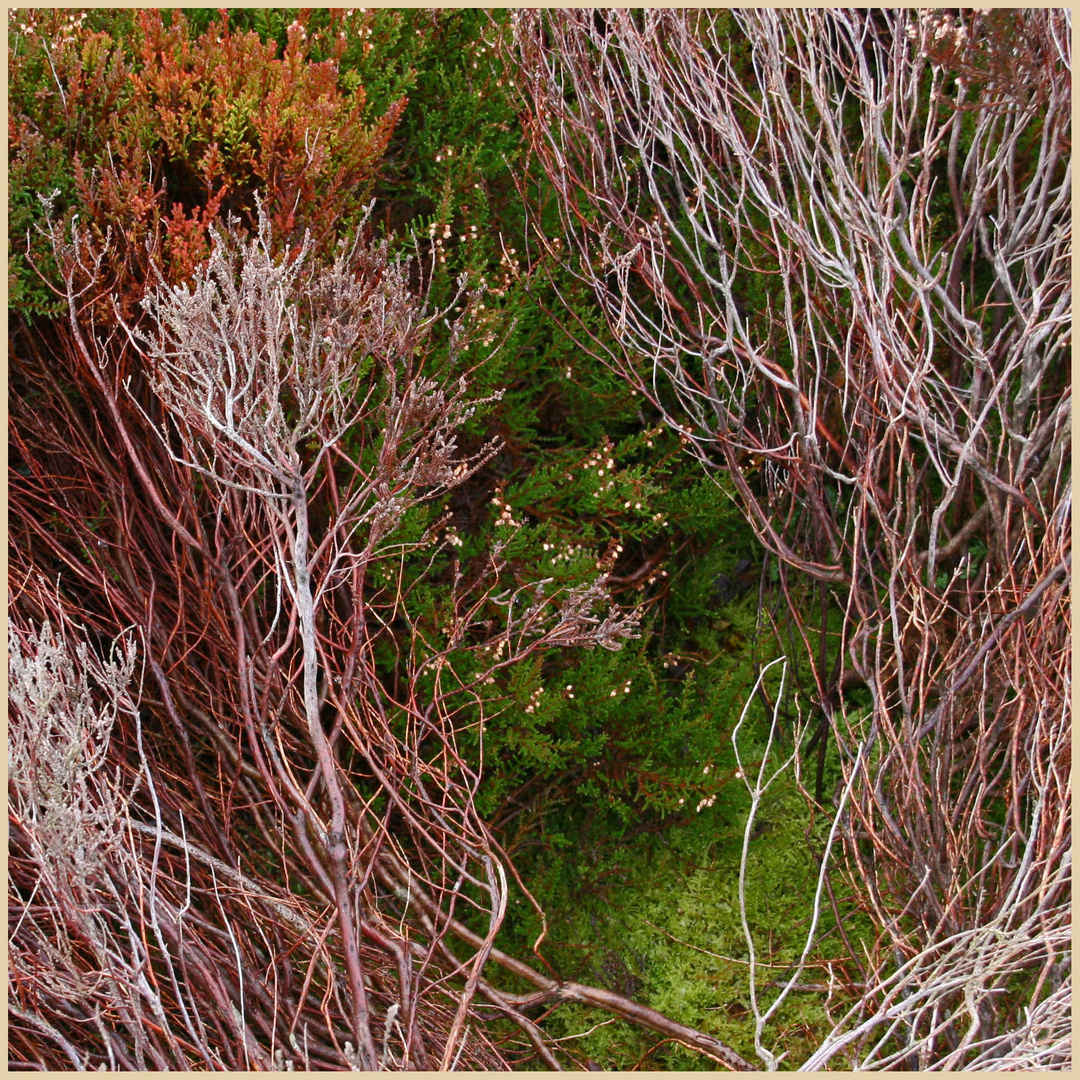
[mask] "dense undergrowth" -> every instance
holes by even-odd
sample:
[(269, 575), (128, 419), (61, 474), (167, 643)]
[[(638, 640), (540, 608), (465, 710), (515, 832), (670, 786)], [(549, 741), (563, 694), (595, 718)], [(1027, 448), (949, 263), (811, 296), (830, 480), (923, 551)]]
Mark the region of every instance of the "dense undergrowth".
[[(288, 260), (308, 236), (310, 259), (326, 262), (351, 235), (408, 258), (407, 285), (443, 313), (417, 347), (418, 369), (444, 387), (466, 377), (475, 412), (463, 415), (453, 437), (468, 466), (443, 487), (418, 485), (364, 586), (383, 629), (372, 637), (371, 668), (394, 738), (413, 738), (409, 706), (424, 695), (440, 703), (444, 680), (453, 738), (416, 737), (417, 758), (433, 770), (451, 742), (465, 770), (485, 762), (469, 806), (517, 873), (496, 947), (554, 977), (608, 989), (718, 1039), (751, 1062), (756, 1050), (746, 931), (754, 942), (758, 1004), (771, 1002), (803, 958), (800, 976), (763, 1037), (794, 1066), (809, 1056), (859, 994), (862, 956), (878, 935), (864, 899), (835, 872), (817, 924), (808, 923), (844, 775), (835, 745), (814, 726), (813, 681), (780, 595), (823, 617), (821, 666), (831, 667), (840, 649), (836, 596), (782, 575), (737, 507), (731, 477), (707, 476), (656, 405), (603, 360), (612, 335), (592, 291), (536, 240), (559, 230), (553, 190), (527, 159), (519, 108), (498, 42), (507, 18), (476, 10), (21, 11), (10, 14), (10, 341), (12, 360), (13, 614), (26, 640), (47, 614), (29, 581), (42, 574), (72, 632), (81, 624), (97, 650), (152, 614), (123, 562), (90, 548), (120, 548), (138, 480), (115, 478), (101, 459), (111, 437), (84, 398), (91, 374), (67, 372), (71, 319), (108, 346), (118, 318), (145, 326), (144, 299), (156, 285), (192, 282), (222, 229), (273, 236), (273, 257)], [(179, 745), (166, 687), (186, 662), (180, 617), (173, 642), (146, 628), (147, 662), (167, 669), (145, 680), (140, 732), (161, 784), (193, 770), (226, 806), (252, 772), (240, 734), (218, 738), (193, 722), (190, 747)], [(573, 999), (530, 1014), (566, 1067), (715, 1068), (684, 1042)], [(490, 572), (504, 595), (544, 583), (550, 597), (590, 589), (598, 574), (617, 609), (639, 619), (619, 648), (514, 647)], [(254, 800), (232, 827), (259, 846), (245, 856), (242, 872), (324, 904), (331, 884), (265, 842), (266, 816)], [(57, 1019), (34, 1021), (34, 979), (23, 969), (12, 980), (12, 1063), (70, 1065)], [(545, 1066), (526, 1024), (492, 1013), (489, 1033), (470, 1044), (461, 1067)], [(402, 862), (414, 854), (360, 744), (338, 751), (365, 812), (380, 816)], [(313, 475), (312, 537), (333, 527), (336, 465)], [(25, 820), (15, 823), (16, 895), (30, 910), (34, 857)], [(84, 282), (56, 238), (75, 221), (100, 262)], [(758, 769), (788, 762), (801, 743), (817, 775), (786, 768), (756, 806), (751, 788)], [(60, 416), (86, 439), (76, 471), (49, 440), (50, 415)], [(447, 909), (479, 938), (489, 930), (479, 884), (457, 910), (458, 879)], [(441, 997), (423, 1036), (449, 1054), (462, 1029)], [(363, 426), (340, 434), (342, 452), (376, 469), (378, 434)], [(126, 715), (117, 720), (116, 752), (127, 770), (149, 767)], [(463, 597), (484, 595), (467, 649), (452, 650)], [(87, 488), (95, 468), (104, 479), (83, 510), (77, 492), (50, 517), (50, 492)], [(375, 888), (390, 925), (410, 913), (388, 879)], [(505, 995), (529, 992), (526, 980), (490, 967), (484, 977)], [(351, 617), (336, 600), (315, 630), (325, 637)], [(213, 532), (201, 481), (191, 487), (194, 520)], [(91, 1068), (111, 1058), (92, 1041), (74, 1048)], [(145, 391), (137, 349), (116, 362)], [(757, 491), (769, 482), (752, 454), (742, 472)], [(377, 998), (383, 1065), (393, 1019)], [(764, 310), (772, 295), (765, 284), (739, 302)], [(319, 707), (328, 733), (343, 728), (323, 696)], [(762, 668), (783, 653), (790, 657), (783, 680)], [(857, 688), (847, 695), (852, 712), (869, 709)], [(297, 768), (313, 769), (313, 755), (296, 748)], [(423, 666), (445, 649), (445, 667)], [(298, 451), (316, 461), (316, 441)]]

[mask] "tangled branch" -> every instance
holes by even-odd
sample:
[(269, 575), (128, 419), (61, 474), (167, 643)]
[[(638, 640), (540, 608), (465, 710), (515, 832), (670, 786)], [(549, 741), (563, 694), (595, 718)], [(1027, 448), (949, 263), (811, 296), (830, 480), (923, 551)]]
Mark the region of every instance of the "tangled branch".
[[(795, 674), (820, 718), (803, 752), (818, 748), (817, 780), (807, 798), (836, 812), (848, 877), (880, 932), (869, 962), (870, 988), (813, 1060), (818, 1066), (857, 1042), (859, 1065), (968, 1065), (1015, 1053), (1060, 988), (1048, 975), (1062, 959), (1060, 927), (1067, 924), (1069, 825), (1069, 688), (1071, 227), (1069, 14), (1062, 12), (779, 11), (691, 12), (574, 11), (517, 13), (509, 59), (514, 68), (534, 158), (557, 194), (559, 236), (535, 214), (537, 243), (591, 288), (617, 344), (608, 348), (580, 322), (580, 337), (656, 408), (692, 452), (736, 493), (761, 542), (776, 558), (787, 617), (777, 629), (805, 655)], [(844, 777), (833, 796), (821, 787), (828, 741), (837, 747)]]
[[(444, 316), (411, 288), (409, 264), (361, 238), (328, 267), (310, 265), (308, 248), (277, 254), (264, 216), (255, 236), (216, 235), (214, 253), (189, 286), (160, 285), (146, 294), (143, 317), (131, 325), (96, 292), (103, 258), (77, 227), (49, 226), (69, 315), (66, 326), (17, 332), (13, 364), (12, 598), (11, 1060), (46, 1067), (278, 1069), (503, 1069), (535, 1057), (557, 1070), (561, 1053), (527, 1012), (538, 1000), (584, 1002), (663, 1033), (735, 1069), (749, 1065), (721, 1042), (613, 993), (551, 978), (494, 947), (516, 876), (475, 804), (484, 769), (483, 730), (501, 706), (497, 681), (509, 667), (551, 647), (620, 647), (636, 620), (611, 605), (603, 579), (567, 592), (517, 578), (497, 546), (467, 575), (441, 531), (446, 518), (422, 508), (474, 474), (495, 450), (460, 453), (457, 432), (479, 403), (424, 369)], [(450, 329), (451, 360), (470, 341), (472, 295), (462, 296), (466, 312)], [(434, 612), (415, 600), (426, 580), (439, 580), (446, 601)]]

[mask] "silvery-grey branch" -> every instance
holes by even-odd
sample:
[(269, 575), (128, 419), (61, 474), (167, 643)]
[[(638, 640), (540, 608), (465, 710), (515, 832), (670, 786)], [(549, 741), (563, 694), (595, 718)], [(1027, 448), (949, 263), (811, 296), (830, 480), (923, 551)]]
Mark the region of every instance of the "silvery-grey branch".
[[(844, 775), (831, 803), (854, 891), (880, 931), (879, 955), (858, 978), (867, 988), (813, 1061), (823, 1065), (842, 1046), (854, 1065), (985, 1063), (1031, 1041), (1027, 1015), (1057, 1015), (1044, 973), (1060, 960), (1057, 926), (1067, 904), (1068, 781), (1069, 675), (1071, 238), (1071, 16), (1066, 10), (707, 10), (516, 11), (510, 59), (533, 155), (557, 194), (559, 237), (536, 234), (541, 248), (593, 291), (612, 335), (587, 337), (740, 502), (763, 545), (776, 556), (786, 610), (776, 617), (778, 631), (806, 649), (806, 695), (820, 712), (818, 777), (834, 740)], [(1012, 949), (1035, 909), (1044, 912), (1047, 930), (1027, 954)], [(998, 991), (1022, 968), (1025, 990), (1015, 998)], [(807, 798), (830, 802), (820, 778)], [(894, 958), (903, 991), (892, 995)], [(1042, 1056), (1060, 1060), (1060, 1040)], [(890, 913), (902, 905), (910, 927)]]

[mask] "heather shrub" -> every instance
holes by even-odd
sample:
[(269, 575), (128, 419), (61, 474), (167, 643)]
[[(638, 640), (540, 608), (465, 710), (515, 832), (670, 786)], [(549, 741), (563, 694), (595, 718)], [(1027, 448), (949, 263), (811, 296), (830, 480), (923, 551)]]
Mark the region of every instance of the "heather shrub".
[(224, 13), (195, 33), (182, 12), (102, 13), (22, 9), (10, 17), (9, 121), (13, 252), (10, 270), (10, 304), (27, 313), (55, 310), (49, 294), (26, 260), (49, 269), (50, 250), (37, 229), (43, 219), (38, 195), (56, 192), (55, 211), (77, 214), (98, 241), (109, 235), (115, 247), (108, 264), (116, 289), (137, 299), (149, 272), (148, 246), (169, 279), (184, 280), (208, 253), (209, 227), (234, 215), (251, 227), (258, 190), (281, 241), (298, 241), (308, 229), (322, 251), (359, 219), (404, 100), (391, 101), (377, 118), (370, 115), (362, 85), (340, 77), (338, 65), (346, 35), (365, 31), (362, 17), (343, 30), (343, 16), (309, 37), (302, 14), (289, 24), (283, 51), (251, 31), (234, 31)]

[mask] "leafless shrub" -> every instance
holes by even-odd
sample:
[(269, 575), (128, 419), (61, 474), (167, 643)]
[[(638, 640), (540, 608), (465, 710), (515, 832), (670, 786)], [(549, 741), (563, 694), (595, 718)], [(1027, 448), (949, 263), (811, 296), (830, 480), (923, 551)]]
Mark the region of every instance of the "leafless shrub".
[[(849, 800), (837, 817), (849, 879), (881, 932), (862, 973), (870, 991), (813, 1060), (819, 1065), (858, 1031), (860, 1064), (974, 1065), (1024, 1042), (1051, 986), (1039, 973), (1060, 962), (1059, 926), (1067, 919), (1069, 828), (1069, 685), (1071, 228), (1069, 223), (1071, 61), (1068, 12), (770, 11), (570, 11), (517, 13), (512, 54), (535, 159), (557, 192), (562, 234), (536, 233), (539, 246), (590, 285), (619, 346), (590, 345), (656, 407), (705, 465), (725, 477), (778, 566), (788, 613), (777, 630), (804, 653), (802, 689), (816, 707), (817, 780), (807, 796), (828, 806), (821, 780), (828, 737), (838, 746)], [(844, 612), (839, 632), (829, 626), (828, 608)]]
[[(50, 627), (65, 626), (63, 647), (74, 669), (58, 723), (72, 729), (102, 706), (78, 671), (96, 672), (105, 699), (121, 709), (108, 741), (78, 744), (88, 755), (79, 775), (109, 778), (90, 790), (82, 820), (103, 822), (97, 844), (109, 850), (109, 894), (29, 899), (50, 855), (22, 821), (39, 814), (21, 771), (13, 876), (29, 950), (47, 920), (65, 920), (79, 959), (67, 965), (96, 988), (64, 1001), (30, 960), (15, 969), (12, 998), (18, 1060), (24, 1064), (172, 1068), (501, 1068), (535, 1056), (559, 1069), (559, 1054), (525, 1010), (542, 1002), (583, 1001), (665, 1034), (735, 1069), (749, 1065), (718, 1041), (606, 990), (559, 982), (494, 947), (516, 877), (474, 804), (483, 773), (482, 733), (497, 700), (484, 691), (510, 666), (550, 646), (617, 648), (635, 622), (610, 604), (603, 580), (567, 593), (516, 578), (497, 546), (478, 575), (453, 563), (445, 610), (426, 615), (410, 598), (445, 547), (443, 517), (412, 529), (409, 511), (468, 479), (493, 450), (459, 453), (456, 433), (477, 403), (424, 369), (442, 313), (409, 288), (409, 268), (384, 246), (360, 240), (327, 269), (309, 265), (307, 249), (277, 254), (265, 219), (253, 238), (222, 234), (191, 286), (150, 290), (139, 323), (107, 322), (98, 283), (103, 259), (76, 227), (51, 233), (68, 311), (67, 326), (16, 334), (13, 401), (12, 568), (25, 587), (12, 596), (13, 621), (26, 641), (16, 665), (49, 664)], [(129, 627), (147, 676), (140, 699), (120, 694), (133, 654), (117, 669), (92, 664), (94, 642), (112, 639)], [(533, 988), (523, 995), (501, 990), (488, 975), (492, 963)], [(467, 312), (450, 330), (451, 352), (464, 347), (474, 330)], [(53, 593), (35, 584), (46, 571), (57, 584)]]
[[(33, 847), (54, 890), (70, 879), (97, 876), (110, 847), (118, 841), (119, 829), (112, 798), (103, 797), (101, 770), (106, 761), (111, 732), (121, 709), (129, 717), (136, 713), (128, 688), (135, 664), (135, 648), (130, 639), (118, 644), (116, 660), (104, 661), (91, 654), (85, 642), (78, 642), (74, 656), (69, 655), (65, 632), (46, 621), (37, 631), (12, 626), (9, 649), (9, 703), (18, 720), (9, 726), (8, 761), (13, 809), (33, 832)], [(95, 683), (101, 703), (96, 703), (90, 680)]]
[[(42, 1037), (60, 1059), (44, 1054), (41, 1062), (84, 1070), (97, 1058), (110, 1068), (188, 1068), (194, 1059), (210, 1068), (227, 1068), (228, 1055), (215, 1050), (191, 987), (193, 971), (207, 978), (222, 958), (190, 929), (192, 878), (186, 877), (187, 901), (181, 905), (161, 856), (162, 829), (133, 820), (129, 811), (141, 787), (158, 810), (154, 777), (143, 752), (137, 696), (130, 686), (136, 663), (136, 645), (129, 634), (117, 640), (108, 659), (95, 654), (70, 619), (59, 596), (38, 580), (24, 587), (50, 616), (39, 628), (28, 624), (14, 605), (10, 621), (9, 822), (11, 831), (9, 912), (14, 926), (9, 935), (9, 1000), (13, 1060), (36, 1060), (34, 1042)], [(112, 741), (119, 725), (134, 732), (139, 761), (126, 768)], [(157, 837), (152, 856), (145, 859), (138, 833)], [(236, 873), (224, 866), (228, 880)]]

